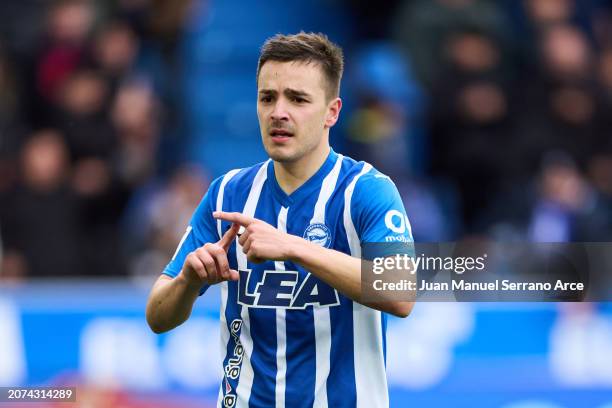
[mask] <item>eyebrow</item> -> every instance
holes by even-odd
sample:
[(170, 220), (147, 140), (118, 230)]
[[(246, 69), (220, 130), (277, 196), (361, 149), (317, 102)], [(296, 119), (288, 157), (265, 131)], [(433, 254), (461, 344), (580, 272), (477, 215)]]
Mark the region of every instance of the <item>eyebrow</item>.
[(301, 97), (310, 97), (310, 94), (304, 91), (291, 89), (284, 90), (286, 95)]
[[(285, 94), (290, 96), (294, 96), (308, 98), (312, 96), (310, 94), (306, 92), (301, 90), (291, 89), (289, 88), (284, 91)], [(276, 95), (277, 91), (269, 89), (263, 89), (259, 91), (259, 94), (268, 95)]]

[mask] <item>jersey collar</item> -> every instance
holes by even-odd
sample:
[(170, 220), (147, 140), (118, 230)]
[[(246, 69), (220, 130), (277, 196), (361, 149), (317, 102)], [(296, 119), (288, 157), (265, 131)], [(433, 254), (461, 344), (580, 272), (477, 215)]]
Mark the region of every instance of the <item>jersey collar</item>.
[(280, 202), (283, 207), (289, 207), (295, 202), (299, 202), (321, 186), (321, 182), (332, 169), (337, 159), (338, 155), (334, 150), (330, 148), (330, 153), (325, 161), (313, 176), (312, 176), (297, 189), (295, 191), (288, 195), (284, 192), (278, 183), (275, 175), (273, 163), (269, 163), (267, 170), (267, 179), (270, 183), (272, 191), (276, 199)]

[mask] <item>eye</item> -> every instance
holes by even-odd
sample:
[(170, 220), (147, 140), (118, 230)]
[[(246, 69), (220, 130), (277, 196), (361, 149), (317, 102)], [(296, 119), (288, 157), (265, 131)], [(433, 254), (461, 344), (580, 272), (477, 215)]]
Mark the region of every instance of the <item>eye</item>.
[(301, 97), (295, 96), (296, 97), (292, 97), (292, 101), (298, 103), (302, 103), (307, 102), (306, 99), (305, 99)]
[(272, 101), (272, 97), (268, 95), (265, 95), (260, 97), (260, 102), (265, 103), (270, 103)]

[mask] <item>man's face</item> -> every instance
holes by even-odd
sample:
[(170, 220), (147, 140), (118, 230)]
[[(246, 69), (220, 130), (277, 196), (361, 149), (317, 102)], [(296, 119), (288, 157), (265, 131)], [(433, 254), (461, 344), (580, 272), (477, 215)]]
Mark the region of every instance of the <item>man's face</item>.
[(258, 80), (258, 96), (257, 111), (264, 148), (273, 160), (285, 163), (295, 162), (305, 157), (327, 143), (327, 131), (337, 120), (341, 105), (339, 97), (328, 102), (326, 95), (326, 82), (320, 66), (315, 63), (267, 61), (261, 68)]

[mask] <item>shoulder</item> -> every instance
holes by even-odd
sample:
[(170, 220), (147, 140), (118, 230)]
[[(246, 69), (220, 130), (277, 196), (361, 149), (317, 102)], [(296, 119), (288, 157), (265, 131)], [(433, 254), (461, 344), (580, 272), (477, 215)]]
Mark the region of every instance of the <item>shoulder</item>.
[(361, 191), (361, 190), (370, 191), (374, 190), (380, 192), (393, 191), (397, 190), (395, 184), (389, 176), (382, 173), (375, 168), (371, 166), (368, 168), (364, 168), (361, 175), (358, 179), (355, 186), (356, 190)]
[(217, 178), (212, 182), (209, 191), (214, 197), (218, 196), (219, 192), (223, 192), (224, 194), (231, 194), (237, 191), (243, 191), (250, 187), (260, 170), (264, 170), (263, 167), (267, 166), (268, 161), (264, 161), (249, 167), (235, 169), (231, 170)]
[(372, 168), (361, 175), (356, 181), (353, 194), (352, 206), (355, 210), (358, 207), (364, 208), (381, 207), (386, 207), (393, 203), (401, 202), (400, 196), (397, 188), (391, 178), (375, 169)]
[(212, 230), (217, 224), (212, 215), (213, 211), (227, 208), (225, 203), (239, 202), (244, 199), (244, 192), (249, 190), (250, 186), (259, 170), (267, 163), (263, 162), (250, 167), (242, 169), (234, 169), (214, 179), (209, 186), (207, 192), (201, 200), (192, 217), (191, 224), (196, 234), (202, 234), (202, 231)]
[(347, 193), (354, 198), (358, 198), (363, 197), (369, 200), (375, 199), (381, 196), (384, 197), (394, 196), (397, 191), (395, 184), (390, 177), (382, 173), (369, 163), (362, 161), (357, 161), (345, 155), (343, 162), (343, 173), (345, 176)]
[(220, 184), (223, 184), (227, 192), (236, 191), (242, 191), (250, 186), (260, 171), (265, 171), (270, 160), (267, 160), (245, 168), (232, 170), (220, 177)]
[(392, 179), (369, 164), (364, 162), (356, 162), (354, 176), (347, 189), (347, 198), (350, 202), (345, 209), (349, 214), (361, 242), (412, 242), (412, 232), (399, 191)]

